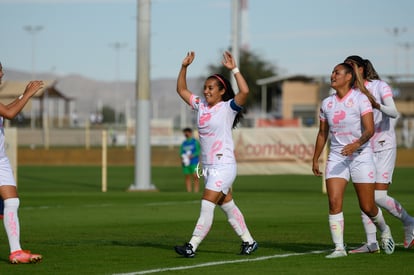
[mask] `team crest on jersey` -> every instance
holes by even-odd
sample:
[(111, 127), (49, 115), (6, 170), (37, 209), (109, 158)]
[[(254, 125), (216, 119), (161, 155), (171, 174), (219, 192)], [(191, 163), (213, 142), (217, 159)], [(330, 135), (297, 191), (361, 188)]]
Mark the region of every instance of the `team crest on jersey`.
[(354, 103), (352, 98), (350, 98), (346, 103), (346, 107), (350, 107), (354, 106)]
[(333, 107), (333, 103), (331, 100), (329, 103), (328, 101), (327, 108), (330, 109)]

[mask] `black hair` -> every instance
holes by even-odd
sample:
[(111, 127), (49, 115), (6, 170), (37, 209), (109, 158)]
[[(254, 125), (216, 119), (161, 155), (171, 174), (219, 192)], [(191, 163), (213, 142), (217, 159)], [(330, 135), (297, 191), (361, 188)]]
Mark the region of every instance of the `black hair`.
[(373, 65), (368, 59), (364, 59), (361, 57), (357, 55), (353, 55), (347, 57), (344, 62), (351, 61), (349, 62), (355, 63), (358, 67), (362, 67), (364, 71), (363, 74), (363, 78), (368, 80), (369, 81), (376, 79), (374, 80), (380, 80), (380, 78)]
[[(215, 79), (219, 88), (219, 90), (224, 89), (225, 93), (221, 96), (223, 101), (227, 101), (232, 99), (235, 97), (235, 93), (231, 85), (230, 81), (220, 74), (215, 74), (208, 77), (207, 80), (211, 79)], [(236, 128), (237, 124), (243, 119), (243, 114), (240, 110), (240, 112), (238, 112), (234, 120), (232, 127), (233, 129)]]
[(348, 56), (344, 61), (344, 62), (351, 61), (353, 63), (357, 64), (358, 67), (365, 67), (365, 60), (361, 57), (357, 55), (350, 55), (352, 56)]
[(188, 127), (187, 127), (183, 129), (182, 128), (182, 132), (192, 132), (192, 129)]

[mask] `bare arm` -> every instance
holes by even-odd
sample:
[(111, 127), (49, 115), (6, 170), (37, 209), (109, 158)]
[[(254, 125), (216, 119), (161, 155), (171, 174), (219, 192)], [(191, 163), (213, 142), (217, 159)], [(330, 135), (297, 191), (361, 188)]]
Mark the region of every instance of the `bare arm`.
[[(239, 71), (237, 67), (236, 63), (232, 56), (230, 52), (226, 51), (223, 55), (223, 59), (222, 64), (228, 69), (233, 71), (239, 91), (235, 96), (234, 100), (237, 105), (242, 106), (246, 103), (249, 91), (249, 89), (248, 85), (243, 76)], [(237, 69), (234, 72), (233, 69)]]
[(323, 174), (322, 173), (319, 169), (319, 158), (323, 150), (328, 138), (329, 130), (329, 126), (327, 122), (328, 121), (322, 121), (321, 119), (319, 129), (316, 140), (315, 145), (315, 149), (314, 153), (313, 158), (312, 170), (315, 176), (320, 176)]
[(192, 95), (191, 91), (188, 90), (186, 80), (187, 68), (193, 61), (195, 57), (195, 53), (191, 51), (192, 52), (188, 52), (182, 63), (179, 73), (177, 81), (177, 92), (184, 101), (188, 104), (190, 104), (191, 95)]
[(7, 119), (13, 119), (23, 108), (27, 103), (32, 96), (41, 89), (43, 88), (43, 81), (33, 81), (29, 82), (23, 94), (18, 98), (9, 104), (5, 105), (0, 103), (0, 115)]

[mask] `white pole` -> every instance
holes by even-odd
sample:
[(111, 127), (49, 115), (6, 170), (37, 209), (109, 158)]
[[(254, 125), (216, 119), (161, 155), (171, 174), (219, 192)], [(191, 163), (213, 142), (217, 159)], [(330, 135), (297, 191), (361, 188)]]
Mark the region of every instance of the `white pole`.
[(118, 125), (119, 121), (119, 117), (121, 110), (118, 109), (118, 101), (120, 89), (120, 50), (128, 45), (125, 43), (116, 42), (109, 45), (115, 50), (116, 54), (115, 67), (115, 77), (116, 85), (114, 101), (115, 102), (114, 106), (115, 116), (115, 124)]
[[(240, 66), (239, 62), (239, 58), (240, 36), (240, 0), (232, 0), (232, 36), (231, 34), (232, 40), (232, 53), (233, 57), (236, 62), (237, 65)], [(235, 93), (237, 94), (238, 92), (238, 88), (234, 76), (231, 76), (231, 84)]]
[(107, 130), (103, 130), (102, 133), (102, 159), (101, 182), (102, 192), (106, 192), (107, 190)]
[(267, 104), (267, 85), (262, 85), (261, 88), (261, 104), (262, 114), (262, 118), (266, 118), (267, 108), (266, 110)]
[(125, 103), (125, 126), (126, 132), (125, 130), (126, 142), (126, 149), (129, 149), (130, 147), (130, 124), (131, 119), (130, 106), (130, 101), (127, 100)]
[[(32, 80), (34, 80), (36, 76), (35, 60), (36, 54), (35, 56), (36, 44), (36, 34), (42, 30), (43, 30), (43, 26), (32, 26), (28, 25), (30, 26), (24, 26), (23, 29), (28, 32), (31, 36), (32, 40), (32, 50), (31, 57), (32, 61), (31, 76)], [(31, 105), (31, 128), (34, 129), (35, 127), (35, 119), (33, 107), (33, 102)]]
[(44, 92), (43, 107), (43, 115), (42, 113), (43, 121), (43, 127), (44, 143), (44, 147), (47, 151), (49, 148), (49, 107), (49, 103), (48, 88), (46, 88)]
[(186, 105), (183, 101), (180, 106), (181, 106), (180, 111), (180, 129), (184, 129), (182, 128), (186, 127), (187, 123), (187, 110)]
[(151, 155), (150, 132), (150, 103), (150, 18), (150, 0), (138, 0), (137, 37), (137, 70), (136, 93), (136, 105), (135, 150), (135, 182), (130, 186), (129, 190), (134, 191), (155, 190), (156, 188), (152, 185), (150, 176), (151, 174)]
[(85, 147), (87, 150), (90, 149), (90, 123), (88, 118), (85, 123)]

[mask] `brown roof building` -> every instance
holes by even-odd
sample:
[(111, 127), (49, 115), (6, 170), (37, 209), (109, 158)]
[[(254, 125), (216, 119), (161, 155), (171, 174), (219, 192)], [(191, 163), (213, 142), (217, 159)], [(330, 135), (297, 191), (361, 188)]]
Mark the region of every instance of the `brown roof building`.
[[(56, 81), (44, 81), (44, 88), (34, 95), (30, 101), (26, 105), (21, 112), (25, 119), (30, 121), (31, 127), (41, 127), (47, 118), (49, 127), (63, 127), (68, 125), (70, 117), (70, 104), (73, 99), (66, 96), (58, 90), (56, 88)], [(28, 82), (14, 81), (4, 81), (0, 86), (0, 102), (7, 104), (11, 102), (24, 92)]]
[[(266, 114), (271, 114), (274, 118), (287, 120), (294, 119), (300, 119), (303, 125), (310, 126), (317, 125), (318, 121), (319, 107), (322, 99), (329, 95), (331, 91), (330, 85), (328, 79), (323, 77), (309, 77), (296, 75), (283, 77), (276, 76), (257, 80), (256, 84), (261, 87), (262, 95), (262, 112)], [(398, 111), (405, 117), (414, 117), (414, 82), (388, 82), (394, 91), (394, 98)]]

